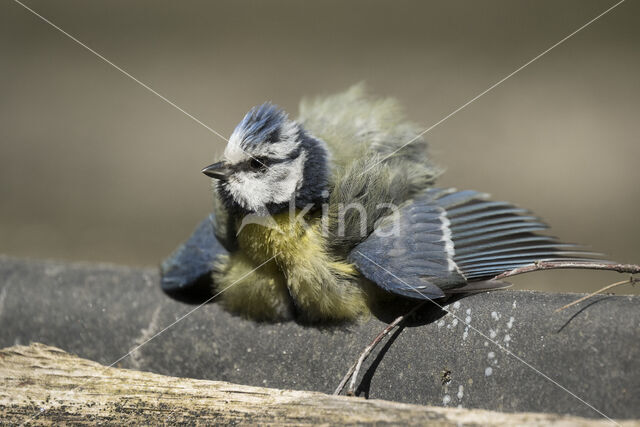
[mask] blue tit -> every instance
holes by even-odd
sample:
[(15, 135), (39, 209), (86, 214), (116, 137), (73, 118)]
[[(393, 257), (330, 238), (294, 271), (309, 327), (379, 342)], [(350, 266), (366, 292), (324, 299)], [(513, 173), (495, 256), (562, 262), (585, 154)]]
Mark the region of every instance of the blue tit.
[(500, 273), (541, 260), (586, 260), (590, 255), (574, 245), (563, 244), (539, 232), (547, 227), (536, 217), (508, 203), (491, 201), (482, 193), (432, 187), (441, 170), (431, 162), (419, 127), (406, 121), (396, 101), (369, 96), (361, 84), (342, 93), (302, 101), (298, 120), (291, 119), (284, 111), (269, 103), (251, 109), (231, 134), (222, 159), (202, 171), (213, 180), (214, 212), (197, 227), (194, 234), (161, 265), (163, 290), (174, 298), (194, 301), (217, 292), (225, 309), (251, 319), (273, 321), (295, 318), (308, 322), (349, 321), (369, 315), (372, 306), (392, 296), (417, 300), (445, 298), (450, 295), (505, 287), (505, 283), (490, 280)]

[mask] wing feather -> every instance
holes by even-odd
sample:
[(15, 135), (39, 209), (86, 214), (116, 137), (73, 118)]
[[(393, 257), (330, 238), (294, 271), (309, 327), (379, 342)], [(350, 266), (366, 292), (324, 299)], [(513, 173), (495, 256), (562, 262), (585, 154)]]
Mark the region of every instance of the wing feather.
[[(489, 201), (486, 194), (469, 190), (461, 191), (450, 189), (429, 189), (401, 207), (395, 219), (386, 218), (374, 232), (351, 252), (349, 259), (354, 262), (363, 275), (390, 292), (415, 298), (432, 299), (451, 293), (468, 292), (497, 288), (505, 286), (490, 279), (503, 272), (539, 261), (559, 260), (580, 261), (591, 260), (600, 254), (586, 251), (577, 245), (561, 243), (554, 237), (536, 234), (549, 227), (528, 211), (504, 202)], [(378, 230), (385, 231), (379, 236)]]

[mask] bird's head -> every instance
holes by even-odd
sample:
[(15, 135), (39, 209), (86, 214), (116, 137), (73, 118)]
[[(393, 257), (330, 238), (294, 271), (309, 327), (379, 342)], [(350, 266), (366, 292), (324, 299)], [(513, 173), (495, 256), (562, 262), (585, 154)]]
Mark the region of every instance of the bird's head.
[(310, 204), (317, 206), (326, 198), (329, 173), (328, 152), (325, 143), (309, 135), (299, 123), (289, 119), (285, 112), (272, 104), (266, 103), (250, 110), (234, 130), (225, 149), (223, 160), (206, 167), (202, 172), (217, 181), (216, 188), (224, 204), (233, 212), (254, 213), (262, 215), (278, 213), (289, 208), (290, 203), (295, 203), (295, 207), (302, 208)]

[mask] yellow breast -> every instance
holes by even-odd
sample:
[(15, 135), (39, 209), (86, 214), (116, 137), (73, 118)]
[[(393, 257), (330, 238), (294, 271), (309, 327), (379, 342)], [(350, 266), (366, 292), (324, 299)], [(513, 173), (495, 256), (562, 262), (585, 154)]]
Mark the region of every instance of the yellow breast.
[(328, 253), (325, 237), (322, 233), (322, 223), (319, 217), (307, 218), (303, 220), (285, 211), (259, 223), (250, 223), (241, 228), (238, 238), (239, 248), (258, 265), (273, 258), (285, 279), (290, 293), (300, 313), (308, 320), (350, 320), (369, 312), (367, 297), (359, 283), (359, 276), (353, 265), (343, 260), (336, 259)]

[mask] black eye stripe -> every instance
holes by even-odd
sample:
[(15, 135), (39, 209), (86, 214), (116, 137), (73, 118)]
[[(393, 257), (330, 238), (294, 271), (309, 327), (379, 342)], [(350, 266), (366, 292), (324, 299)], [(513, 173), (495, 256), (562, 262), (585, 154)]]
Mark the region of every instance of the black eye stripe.
[(275, 163), (269, 159), (262, 157), (254, 157), (244, 161), (236, 166), (237, 170), (248, 171), (263, 171), (268, 169), (269, 165)]
[(250, 168), (255, 170), (263, 168), (266, 166), (264, 161), (256, 158), (253, 158), (249, 160), (249, 166)]
[(288, 162), (295, 159), (300, 155), (301, 151), (301, 147), (299, 147), (284, 158), (280, 158), (262, 157), (264, 156), (250, 158), (234, 166), (235, 170), (252, 171), (265, 170), (272, 166), (283, 163)]

